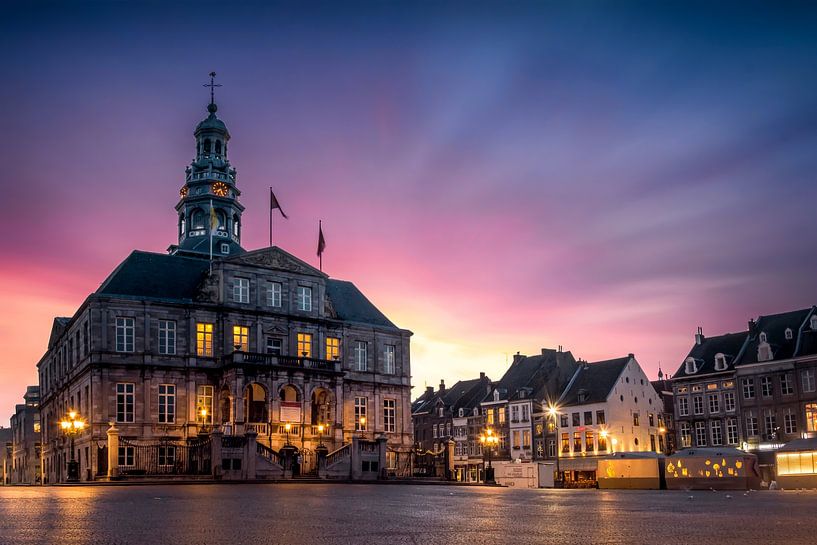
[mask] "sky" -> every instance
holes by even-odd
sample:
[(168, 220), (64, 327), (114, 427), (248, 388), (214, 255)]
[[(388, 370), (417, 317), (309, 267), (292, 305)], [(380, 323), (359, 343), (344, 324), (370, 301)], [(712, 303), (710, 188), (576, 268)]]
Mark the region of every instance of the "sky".
[(817, 305), (817, 61), (817, 7), (808, 3), (539, 2), (165, 3), (5, 3), (0, 25), (3, 77), (0, 86), (0, 210), (5, 226), (0, 257), (0, 424), (36, 378), (36, 363), (45, 351), (54, 316), (70, 316), (133, 249), (163, 252), (175, 241), (177, 195), (194, 152), (193, 127), (206, 116), (208, 72), (217, 71), (219, 114), (231, 131), (230, 153), (245, 207), (242, 245), (251, 250), (268, 245), (268, 187), (272, 186), (290, 220), (276, 219), (276, 244), (314, 264), (318, 219), (327, 239), (323, 270), (333, 277), (353, 281), (396, 325), (413, 331), (411, 365), (415, 397), (425, 386), (475, 377), (482, 371), (499, 380), (514, 353), (532, 354), (560, 345), (589, 362), (634, 353), (650, 377), (677, 369), (689, 349), (698, 325), (709, 335), (742, 330), (750, 317)]

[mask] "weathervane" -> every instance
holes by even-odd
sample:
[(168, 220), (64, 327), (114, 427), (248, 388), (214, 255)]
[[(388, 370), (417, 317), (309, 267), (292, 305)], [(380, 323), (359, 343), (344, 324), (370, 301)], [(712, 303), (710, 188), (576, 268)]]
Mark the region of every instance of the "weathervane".
[(210, 88), (211, 98), (211, 103), (209, 104), (214, 104), (214, 88), (216, 87), (220, 87), (223, 85), (214, 83), (214, 79), (216, 75), (216, 72), (210, 72), (209, 77), (210, 75), (210, 83), (208, 84), (203, 84), (203, 86), (208, 87)]

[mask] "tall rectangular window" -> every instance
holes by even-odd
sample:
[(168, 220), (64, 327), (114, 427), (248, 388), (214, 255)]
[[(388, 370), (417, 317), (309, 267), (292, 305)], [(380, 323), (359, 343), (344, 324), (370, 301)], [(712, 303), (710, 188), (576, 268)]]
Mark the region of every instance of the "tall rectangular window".
[(168, 445), (158, 446), (158, 466), (172, 466), (175, 464), (176, 452), (176, 447)]
[(703, 396), (693, 396), (693, 409), (695, 415), (703, 415), (704, 409)]
[(531, 447), (531, 434), (530, 430), (523, 430), (522, 433), (522, 447), (525, 449), (530, 449)]
[(364, 341), (356, 341), (354, 350), (355, 364), (355, 371), (367, 371), (368, 367), (367, 347), (367, 343)]
[(773, 438), (778, 440), (777, 433), (776, 416), (773, 410), (767, 409), (764, 414), (764, 423), (765, 427), (764, 430), (769, 439)]
[(761, 395), (764, 397), (772, 397), (772, 377), (768, 376), (763, 376), (765, 377), (761, 377)]
[(712, 445), (722, 445), (723, 440), (722, 436), (722, 432), (721, 423), (719, 420), (714, 420), (710, 422), (711, 437), (712, 439)]
[(283, 340), (279, 338), (273, 337), (266, 337), (266, 353), (269, 354), (278, 356), (283, 354)]
[(813, 432), (817, 431), (817, 403), (807, 403), (805, 406), (806, 431)]
[(396, 432), (396, 399), (384, 399), (383, 406), (384, 432)]
[(368, 426), (367, 411), (367, 398), (362, 396), (354, 397), (354, 411), (355, 431), (366, 431)]
[(249, 303), (249, 279), (245, 278), (240, 278), (236, 277), (238, 278), (234, 278), (233, 287), (233, 301), (240, 303)]
[(633, 426), (639, 426), (640, 424), (640, 417), (639, 413), (635, 412), (634, 414), (633, 412)]
[(384, 360), (384, 374), (396, 374), (396, 345), (385, 345)]
[(118, 449), (118, 457), (117, 461), (119, 466), (133, 466), (135, 463), (135, 447), (131, 446), (119, 446)]
[(754, 378), (743, 378), (742, 381), (742, 387), (743, 395), (744, 399), (755, 399), (755, 393)]
[(719, 394), (715, 393), (715, 394), (708, 394), (709, 408), (709, 413), (716, 413), (720, 412), (720, 398)]
[(340, 338), (332, 337), (326, 337), (326, 359), (334, 361), (335, 360), (339, 360), (341, 355), (340, 352)]
[(200, 424), (213, 424), (213, 386), (209, 385), (197, 385), (196, 406), (196, 421)]
[(606, 434), (602, 433), (600, 433), (598, 437), (598, 451), (603, 452), (607, 451), (607, 439)]
[(726, 391), (728, 392), (724, 392), (724, 408), (726, 412), (734, 412), (736, 407), (735, 402), (735, 393), (731, 391)]
[(705, 422), (701, 421), (696, 421), (695, 426), (696, 446), (701, 447), (707, 445), (707, 434)]
[(565, 432), (564, 431), (561, 435), (561, 452), (564, 453), (569, 453), (570, 451), (569, 433)]
[(175, 385), (169, 384), (160, 384), (158, 388), (158, 423), (171, 423), (175, 422)]
[(159, 354), (170, 355), (176, 355), (176, 322), (168, 320), (159, 320), (159, 326), (158, 330), (159, 336), (158, 341), (158, 348)]
[(734, 418), (730, 418), (726, 420), (727, 443), (731, 445), (735, 445), (739, 442), (737, 420)]
[(233, 325), (233, 347), (238, 351), (245, 352), (249, 351), (249, 326)]
[(791, 409), (786, 409), (784, 416), (784, 430), (786, 434), (793, 434), (797, 432), (796, 416)]
[(600, 410), (596, 411), (596, 424), (599, 425), (604, 425), (606, 424), (605, 411), (603, 410)]
[(296, 295), (297, 309), (301, 311), (306, 311), (308, 312), (312, 310), (312, 291), (311, 287), (303, 286), (298, 286), (297, 288)]
[(312, 357), (312, 334), (306, 333), (297, 333), (297, 357)]
[(134, 383), (117, 383), (116, 386), (116, 421), (122, 423), (129, 423), (134, 422)]
[(271, 282), (267, 285), (266, 296), (266, 302), (267, 306), (276, 308), (280, 308), (282, 305), (282, 284), (279, 282)]
[(585, 426), (591, 425), (593, 424), (592, 417), (592, 411), (585, 411), (583, 415), (583, 421)]
[(689, 422), (680, 422), (680, 433), (681, 445), (684, 449), (692, 446), (692, 438), (690, 426)]
[(196, 346), (197, 350), (196, 352), (198, 356), (211, 357), (213, 356), (213, 323), (196, 323)]
[(581, 452), (582, 448), (582, 436), (581, 432), (576, 431), (573, 435), (573, 453), (577, 453)]
[(793, 376), (789, 373), (785, 373), (787, 374), (782, 375), (780, 379), (781, 387), (781, 391), (782, 395), (792, 395), (794, 392)]
[(117, 352), (134, 352), (134, 319), (127, 317), (116, 317), (116, 325), (115, 348)]
[(755, 437), (759, 435), (758, 418), (750, 411), (746, 417), (746, 432), (748, 437)]
[(815, 392), (815, 370), (813, 369), (802, 370), (801, 376), (802, 382), (802, 387), (804, 392)]
[(594, 431), (585, 431), (585, 452), (589, 453), (594, 451)]

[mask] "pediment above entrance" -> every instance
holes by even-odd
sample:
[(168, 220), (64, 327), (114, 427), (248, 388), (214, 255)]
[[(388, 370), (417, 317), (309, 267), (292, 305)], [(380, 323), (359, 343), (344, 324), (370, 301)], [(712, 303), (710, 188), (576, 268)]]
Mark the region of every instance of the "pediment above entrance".
[(278, 247), (274, 246), (273, 247), (265, 248), (248, 252), (226, 259), (225, 262), (239, 264), (249, 265), (261, 267), (273, 270), (283, 271), (313, 276), (328, 278), (326, 274), (302, 260), (285, 251)]

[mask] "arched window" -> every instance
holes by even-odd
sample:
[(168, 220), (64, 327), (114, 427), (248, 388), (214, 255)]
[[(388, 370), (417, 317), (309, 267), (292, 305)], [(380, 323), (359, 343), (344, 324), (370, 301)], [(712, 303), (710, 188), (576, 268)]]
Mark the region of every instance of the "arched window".
[(791, 328), (787, 328), (785, 331), (785, 339), (788, 340), (792, 340), (793, 338), (793, 332)]
[(218, 155), (220, 155), (222, 146), (221, 147), (221, 142), (220, 140), (216, 140), (215, 143), (215, 153)]
[(697, 364), (694, 358), (690, 357), (685, 360), (685, 372), (688, 374), (693, 374), (697, 372)]
[(218, 210), (216, 216), (217, 214), (217, 224), (218, 222), (217, 229), (220, 230), (226, 230), (226, 216), (223, 211)]
[(205, 139), (204, 142), (204, 152), (205, 154), (209, 154), (211, 149), (211, 142), (209, 139)]
[(186, 219), (184, 214), (181, 214), (180, 219), (180, 236), (184, 236), (186, 232)]
[(767, 335), (765, 332), (761, 332), (759, 336), (759, 339), (760, 343), (766, 343), (767, 341)]
[(290, 385), (285, 385), (280, 389), (279, 393), (281, 401), (292, 402), (299, 401), (298, 390), (294, 386)]
[(190, 224), (192, 229), (204, 229), (204, 214), (202, 210), (197, 208), (192, 211), (190, 216), (191, 218)]
[(240, 236), (240, 221), (238, 215), (234, 215), (233, 218), (233, 234), (236, 238)]

